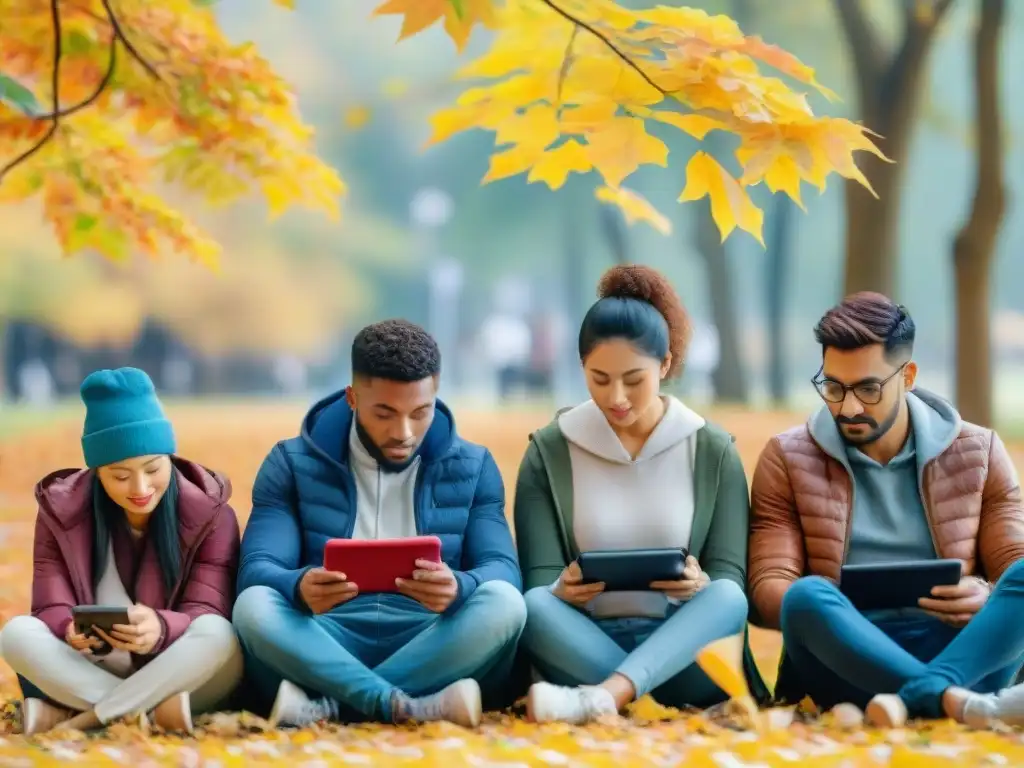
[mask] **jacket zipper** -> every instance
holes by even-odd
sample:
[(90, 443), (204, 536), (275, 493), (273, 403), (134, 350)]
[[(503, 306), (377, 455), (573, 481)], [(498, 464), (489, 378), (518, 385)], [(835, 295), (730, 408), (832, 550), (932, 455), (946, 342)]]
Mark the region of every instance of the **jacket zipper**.
[(925, 463), (918, 479), (918, 487), (922, 505), (928, 525), (929, 531), (937, 559), (941, 555), (938, 542), (935, 533), (930, 501), (925, 492), (924, 483), (924, 476), (931, 465), (938, 458), (937, 456)]

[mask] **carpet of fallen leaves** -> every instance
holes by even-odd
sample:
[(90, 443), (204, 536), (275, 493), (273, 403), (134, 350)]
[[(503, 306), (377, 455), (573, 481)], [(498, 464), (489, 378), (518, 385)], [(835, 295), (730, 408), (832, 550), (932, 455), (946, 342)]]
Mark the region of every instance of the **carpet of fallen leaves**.
[[(1024, 738), (1016, 732), (974, 733), (945, 722), (886, 732), (863, 729), (854, 717), (779, 709), (764, 713), (753, 723), (726, 706), (704, 713), (668, 711), (645, 699), (626, 717), (583, 728), (530, 725), (513, 713), (490, 716), (478, 732), (444, 724), (405, 728), (333, 726), (296, 731), (268, 731), (262, 719), (249, 714), (222, 714), (201, 718), (196, 739), (182, 739), (145, 731), (129, 723), (117, 723), (100, 736), (58, 731), (33, 739), (21, 738), (17, 691), (12, 672), (0, 662), (0, 766), (35, 765), (60, 760), (86, 765), (224, 767), (276, 763), (306, 768), (334, 765), (431, 765), (512, 768), (519, 766), (713, 766), (717, 768), (888, 766), (946, 765), (1024, 765)], [(0, 623), (28, 609), (31, 578), (31, 545), (34, 515), (32, 488), (37, 479), (54, 468), (81, 464), (78, 421), (58, 421), (0, 442)], [(244, 523), (254, 474), (275, 440), (296, 433), (304, 408), (301, 404), (206, 403), (173, 405), (169, 409), (179, 435), (180, 453), (227, 473), (233, 481), (235, 508)], [(540, 411), (459, 413), (460, 433), (491, 448), (510, 488), (529, 433), (550, 416)], [(713, 417), (736, 435), (749, 473), (765, 440), (801, 418), (790, 414), (720, 411)], [(753, 630), (754, 651), (765, 677), (773, 680), (780, 646), (778, 633)], [(1024, 467), (1024, 446), (1014, 446), (1017, 464)]]

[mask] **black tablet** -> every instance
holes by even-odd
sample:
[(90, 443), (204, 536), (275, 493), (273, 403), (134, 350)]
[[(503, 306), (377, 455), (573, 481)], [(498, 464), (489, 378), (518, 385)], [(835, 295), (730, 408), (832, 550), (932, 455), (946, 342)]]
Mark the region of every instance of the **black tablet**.
[(584, 583), (605, 583), (605, 591), (622, 591), (649, 590), (651, 582), (680, 580), (684, 578), (683, 573), (687, 551), (679, 548), (671, 549), (666, 548), (605, 551), (590, 551), (581, 553), (577, 561), (582, 573)]
[(957, 558), (872, 564), (846, 565), (842, 567), (839, 584), (840, 591), (861, 611), (918, 607), (918, 599), (931, 596), (932, 587), (942, 585), (954, 585), (959, 583), (962, 573), (962, 563)]

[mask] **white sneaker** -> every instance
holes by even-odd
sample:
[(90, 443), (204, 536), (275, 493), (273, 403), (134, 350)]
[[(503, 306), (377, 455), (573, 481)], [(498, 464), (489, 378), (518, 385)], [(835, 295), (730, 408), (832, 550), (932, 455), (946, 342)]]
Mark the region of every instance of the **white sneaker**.
[(421, 722), (446, 721), (468, 728), (476, 728), (480, 723), (482, 716), (482, 693), (476, 680), (468, 678), (457, 681), (436, 693), (422, 697), (405, 699), (402, 703), (402, 714), (409, 719)]
[(902, 699), (897, 694), (878, 694), (871, 699), (864, 712), (866, 723), (874, 727), (891, 729), (902, 728), (908, 720), (908, 711)]
[(326, 697), (314, 700), (310, 699), (302, 689), (287, 680), (282, 680), (268, 721), (273, 728), (279, 725), (298, 727), (305, 727), (320, 721), (336, 719), (338, 714), (337, 703)]
[(65, 709), (57, 707), (41, 699), (35, 698), (24, 698), (22, 706), (23, 735), (28, 736), (49, 731), (72, 716), (71, 712)]
[(528, 719), (536, 723), (551, 722), (562, 722), (575, 725), (580, 725), (592, 722), (606, 715), (616, 715), (618, 710), (612, 694), (603, 688), (594, 686), (568, 687), (554, 685), (544, 682), (532, 684), (528, 692), (527, 705)]
[(1000, 697), (993, 694), (980, 694), (971, 692), (964, 700), (962, 711), (962, 717), (963, 723), (974, 729), (984, 730), (990, 728), (993, 721), (1001, 719)]

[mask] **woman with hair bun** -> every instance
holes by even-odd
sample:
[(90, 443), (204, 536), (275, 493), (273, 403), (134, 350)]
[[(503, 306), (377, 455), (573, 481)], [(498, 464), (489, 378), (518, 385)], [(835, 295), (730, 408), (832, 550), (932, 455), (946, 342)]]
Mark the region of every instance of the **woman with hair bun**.
[[(599, 300), (588, 310), (579, 332), (579, 352), (591, 400), (559, 413), (551, 423), (534, 433), (519, 470), (514, 510), (518, 552), (524, 580), (528, 618), (522, 641), (535, 671), (546, 681), (532, 684), (527, 698), (529, 718), (535, 722), (560, 721), (579, 725), (616, 712), (648, 692), (663, 705), (708, 707), (727, 698), (694, 662), (697, 652), (709, 642), (745, 631), (748, 608), (745, 594), (749, 504), (746, 477), (732, 437), (670, 395), (660, 392), (661, 384), (681, 371), (690, 331), (688, 315), (668, 280), (654, 269), (635, 265), (614, 267), (604, 274), (598, 286)], [(651, 583), (645, 591), (605, 591), (603, 584), (583, 584), (577, 558), (581, 552), (667, 548), (688, 550), (683, 580)], [(755, 696), (765, 693), (748, 648), (744, 659)]]

